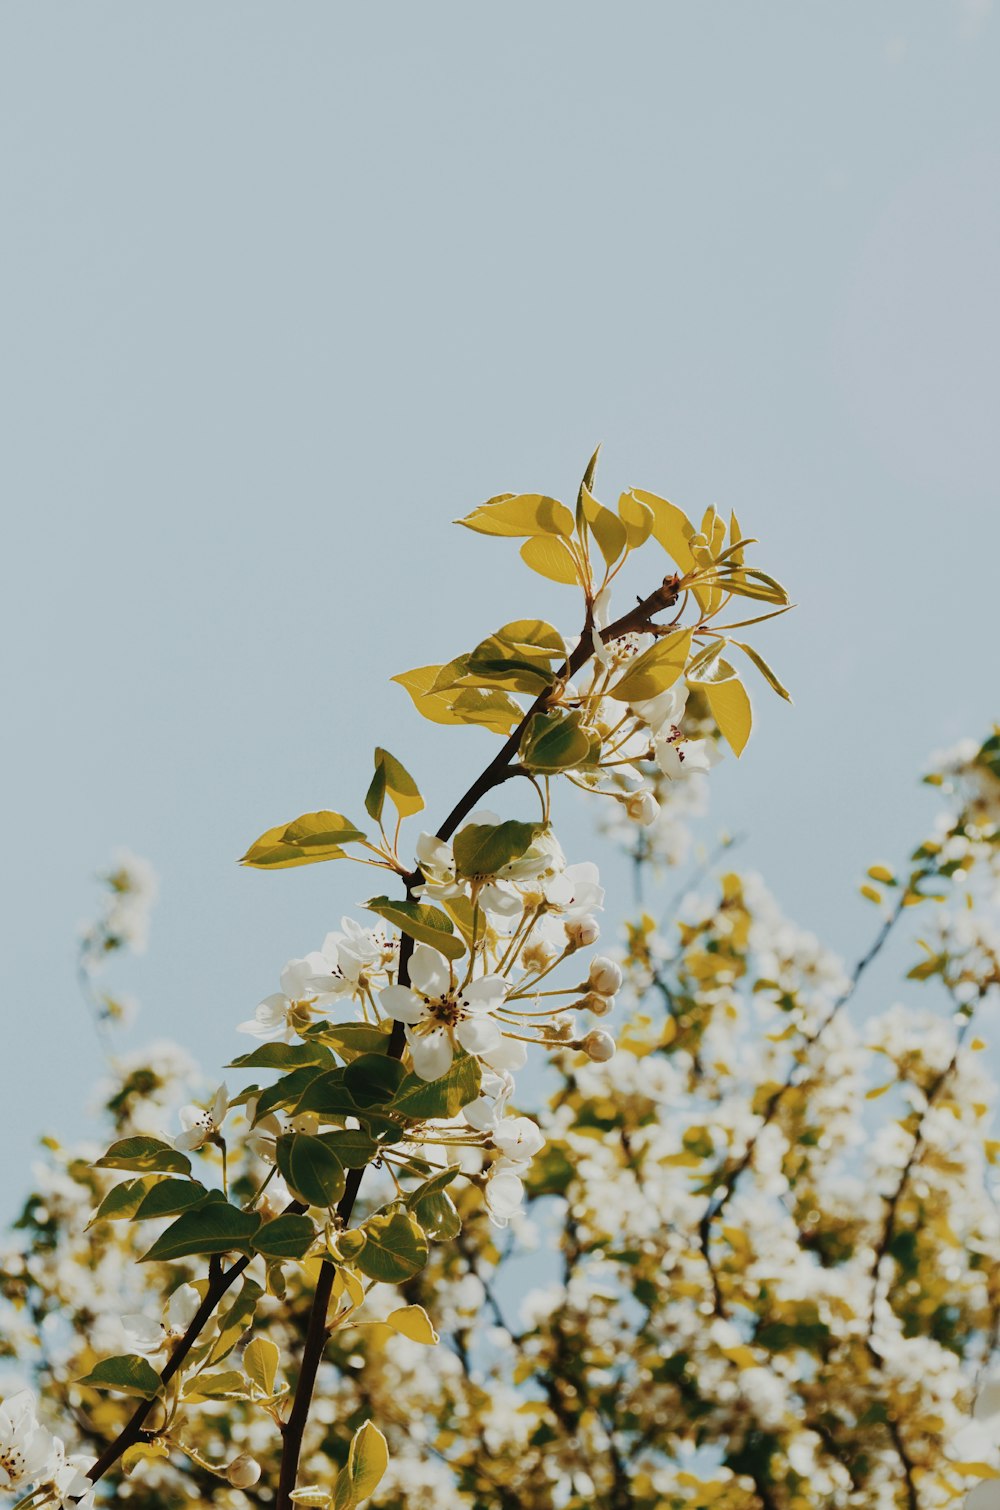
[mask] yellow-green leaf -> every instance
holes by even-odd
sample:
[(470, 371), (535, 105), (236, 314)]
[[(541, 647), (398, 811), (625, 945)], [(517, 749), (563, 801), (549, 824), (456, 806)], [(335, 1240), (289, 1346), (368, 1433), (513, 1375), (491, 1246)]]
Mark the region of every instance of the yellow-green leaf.
[(677, 631), (660, 639), (630, 663), (608, 695), (615, 700), (626, 702), (641, 702), (652, 698), (669, 689), (683, 673), (691, 646), (691, 629)]
[(365, 801), (366, 809), (376, 821), (380, 820), (385, 794), (389, 795), (401, 820), (422, 810), (425, 804), (415, 781), (398, 760), (383, 748), (377, 746), (374, 753), (375, 773)]
[(391, 924), (421, 943), (428, 944), (449, 959), (457, 959), (466, 952), (465, 944), (454, 932), (453, 924), (446, 914), (434, 906), (380, 896), (369, 900), (365, 905)]
[(267, 830), (250, 848), (239, 863), (254, 868), (277, 869), (341, 858), (345, 853), (342, 844), (365, 839), (365, 834), (341, 814), (327, 810), (306, 814), (290, 823)]
[(138, 1355), (121, 1355), (104, 1359), (97, 1363), (89, 1373), (76, 1382), (90, 1387), (114, 1390), (119, 1393), (151, 1399), (160, 1391), (161, 1377), (146, 1359)]
[(378, 1428), (370, 1421), (366, 1421), (353, 1436), (349, 1452), (347, 1469), (350, 1479), (355, 1502), (368, 1498), (374, 1493), (386, 1470), (389, 1459), (386, 1439)]
[(465, 688), (456, 694), (432, 693), (431, 689), (445, 667), (428, 665), (391, 678), (408, 692), (418, 712), (430, 721), (444, 725), (477, 724), (506, 736), (522, 717), (522, 709), (508, 694), (498, 689), (488, 691), (477, 688)]
[(275, 1381), (280, 1354), (277, 1345), (268, 1337), (255, 1337), (248, 1345), (243, 1354), (243, 1367), (248, 1377), (268, 1396), (273, 1394)]

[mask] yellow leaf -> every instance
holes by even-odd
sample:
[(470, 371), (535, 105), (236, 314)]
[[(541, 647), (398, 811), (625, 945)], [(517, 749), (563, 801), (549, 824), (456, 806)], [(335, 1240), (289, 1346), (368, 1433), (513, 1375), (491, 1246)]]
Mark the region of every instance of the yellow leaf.
[(422, 1306), (414, 1304), (393, 1311), (385, 1319), (388, 1326), (394, 1331), (417, 1343), (432, 1345), (439, 1343), (439, 1336), (433, 1326), (427, 1313)]
[(987, 1048), (987, 1042), (981, 1038), (977, 1037), (970, 1042), (970, 1050), (978, 1052)]
[(866, 899), (877, 905), (881, 904), (883, 899), (881, 893), (875, 888), (866, 884), (859, 886), (859, 893)]
[(873, 880), (888, 885), (894, 884), (895, 879), (895, 875), (892, 869), (883, 863), (870, 866), (866, 874)]
[(419, 713), (430, 721), (443, 725), (475, 724), (504, 735), (509, 734), (522, 715), (522, 709), (509, 695), (499, 690), (492, 691), (476, 688), (467, 688), (446, 694), (432, 693), (431, 689), (444, 667), (439, 665), (418, 668), (391, 678), (406, 689)]
[(628, 532), (622, 520), (599, 503), (584, 483), (581, 487), (581, 499), (585, 517), (608, 567), (612, 567), (628, 546)]
[(897, 1082), (894, 1080), (883, 1085), (872, 1089), (866, 1092), (866, 1099), (871, 1100), (879, 1098), (892, 1088)]
[(620, 494), (618, 506), (618, 513), (626, 530), (629, 550), (634, 550), (643, 544), (652, 532), (654, 523), (653, 511), (638, 499), (632, 491)]
[(521, 495), (503, 495), (484, 504), (462, 519), (455, 521), (474, 531), (490, 535), (511, 538), (552, 535), (571, 538), (574, 531), (574, 516), (560, 501), (546, 495), (525, 494)]
[(572, 555), (561, 539), (543, 536), (536, 536), (525, 541), (520, 551), (521, 557), (530, 568), (549, 580), (570, 585), (574, 585), (580, 581), (580, 573)]
[(981, 1479), (994, 1480), (1000, 1479), (1000, 1470), (984, 1462), (972, 1461), (970, 1462), (951, 1462), (947, 1465), (954, 1471), (967, 1476), (977, 1477)]
[(750, 735), (752, 723), (752, 710), (749, 697), (741, 682), (734, 675), (719, 680), (693, 681), (694, 685), (704, 692), (719, 729), (736, 756), (740, 756)]
[(653, 516), (652, 534), (683, 572), (693, 570), (695, 563), (689, 542), (695, 533), (693, 526), (683, 511), (663, 498), (641, 489), (631, 489), (631, 496), (650, 510)]
[(123, 1454), (121, 1460), (124, 1473), (128, 1477), (140, 1463), (145, 1460), (153, 1460), (168, 1457), (170, 1452), (167, 1447), (157, 1442), (135, 1444), (127, 1448)]

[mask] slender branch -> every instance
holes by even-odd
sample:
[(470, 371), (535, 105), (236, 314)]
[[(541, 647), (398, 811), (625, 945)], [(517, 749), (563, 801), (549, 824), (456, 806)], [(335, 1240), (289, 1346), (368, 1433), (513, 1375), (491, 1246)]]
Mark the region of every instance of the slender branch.
[[(283, 1428), (283, 1449), (276, 1510), (291, 1510), (302, 1444), (320, 1361), (329, 1335), (326, 1316), (335, 1270), (333, 1262), (325, 1259), (317, 1283), (291, 1413)], [(540, 693), (488, 765), (457, 802), (438, 830), (437, 837), (446, 842), (464, 819), (490, 791), (522, 771), (514, 765), (522, 737), (532, 717), (546, 706), (552, 690), (549, 686)], [(655, 591), (600, 633), (604, 644), (631, 632), (647, 629), (654, 614), (674, 605), (678, 597), (678, 578), (667, 576)], [(557, 682), (570, 680), (594, 654), (590, 608), (579, 643), (558, 672)], [(364, 1169), (352, 1172), (337, 1214), (344, 1226), (351, 1220)], [(397, 982), (409, 986), (409, 967), (414, 940), (404, 933), (401, 943)], [(391, 1058), (400, 1059), (405, 1048), (405, 1032), (402, 1023), (394, 1022), (387, 1052)], [(404, 876), (408, 899), (424, 878), (420, 867)]]

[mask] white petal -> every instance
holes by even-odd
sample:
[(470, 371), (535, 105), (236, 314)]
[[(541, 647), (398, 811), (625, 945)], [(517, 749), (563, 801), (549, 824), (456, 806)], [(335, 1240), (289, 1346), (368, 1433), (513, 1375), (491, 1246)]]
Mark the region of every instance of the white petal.
[(501, 1041), (501, 1034), (498, 1026), (490, 1017), (467, 1019), (456, 1025), (455, 1036), (462, 1048), (473, 1054), (483, 1054), (497, 1048)]
[(501, 976), (489, 975), (471, 983), (463, 989), (458, 999), (461, 1005), (465, 1006), (474, 1012), (488, 1011), (494, 1009), (503, 1003), (508, 986), (507, 981)]
[(514, 1071), (523, 1067), (527, 1059), (527, 1048), (523, 1042), (502, 1036), (500, 1043), (493, 1049), (484, 1054), (483, 1058), (490, 1067), (498, 1071)]
[(427, 1006), (423, 998), (407, 988), (399, 985), (392, 985), (381, 991), (379, 998), (381, 1006), (394, 1020), (410, 1025), (415, 1025), (427, 1015)]
[(414, 950), (410, 965), (410, 976), (413, 986), (426, 997), (438, 997), (446, 994), (450, 986), (450, 974), (446, 960), (434, 948), (418, 943)]
[(451, 1066), (453, 1058), (453, 1048), (449, 1035), (443, 1030), (436, 1030), (426, 1035), (406, 1034), (412, 1058), (414, 1071), (419, 1077), (427, 1081), (435, 1080), (447, 1073)]

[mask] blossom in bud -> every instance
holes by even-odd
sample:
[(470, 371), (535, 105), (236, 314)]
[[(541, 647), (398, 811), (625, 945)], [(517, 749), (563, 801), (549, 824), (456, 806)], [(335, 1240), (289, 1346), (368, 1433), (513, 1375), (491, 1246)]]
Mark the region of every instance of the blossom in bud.
[(607, 1062), (614, 1056), (616, 1049), (615, 1041), (610, 1034), (605, 1031), (595, 1029), (588, 1033), (579, 1045), (585, 1054), (593, 1061), (600, 1063)]
[(606, 996), (596, 991), (592, 991), (582, 998), (575, 1004), (579, 1009), (587, 1011), (597, 1016), (607, 1015), (613, 1010), (615, 1003), (615, 996)]
[(591, 963), (587, 983), (591, 990), (605, 996), (613, 996), (621, 987), (623, 979), (622, 971), (616, 962), (604, 956), (596, 956)]
[(565, 929), (568, 946), (572, 950), (589, 947), (597, 940), (600, 934), (599, 925), (593, 917), (587, 916), (565, 922)]
[(261, 1474), (260, 1464), (251, 1456), (244, 1453), (235, 1458), (228, 1466), (226, 1470), (226, 1478), (232, 1486), (240, 1489), (252, 1487), (259, 1481)]
[(643, 826), (649, 826), (654, 822), (659, 814), (660, 806), (654, 795), (648, 791), (640, 791), (633, 794), (626, 799), (624, 805), (628, 817)]

